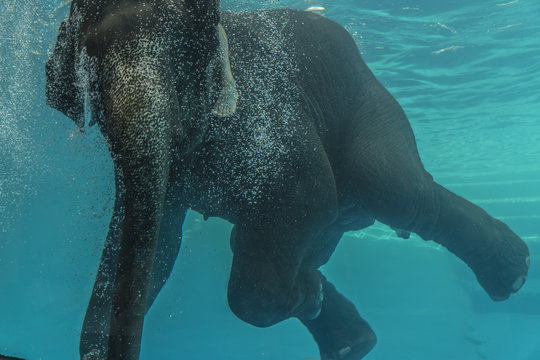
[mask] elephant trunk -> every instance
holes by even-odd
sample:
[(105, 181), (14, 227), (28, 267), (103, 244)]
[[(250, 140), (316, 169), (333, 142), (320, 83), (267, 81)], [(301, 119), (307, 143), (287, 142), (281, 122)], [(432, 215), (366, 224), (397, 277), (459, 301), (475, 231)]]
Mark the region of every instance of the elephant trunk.
[(121, 224), (120, 246), (113, 295), (107, 360), (137, 360), (139, 355), (144, 316), (146, 311), (148, 289), (152, 271), (156, 244), (159, 231), (165, 193), (168, 180), (173, 141), (181, 132), (181, 126), (177, 123), (179, 108), (173, 73), (166, 49), (155, 40), (138, 39), (112, 49), (101, 59), (102, 89), (103, 119), (102, 130), (108, 140), (114, 163), (120, 175), (124, 190), (124, 218)]

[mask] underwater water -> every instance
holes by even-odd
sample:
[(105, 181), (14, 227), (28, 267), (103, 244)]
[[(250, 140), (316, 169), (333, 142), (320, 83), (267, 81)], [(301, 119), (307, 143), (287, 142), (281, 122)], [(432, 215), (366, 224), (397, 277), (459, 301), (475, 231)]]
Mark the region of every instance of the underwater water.
[[(236, 1), (221, 1), (224, 9), (239, 10), (275, 7), (324, 7), (319, 12), (345, 26), (353, 36), (368, 66), (405, 109), (413, 128), (424, 164), (438, 182), (477, 204), (508, 225), (526, 241), (531, 251), (531, 268), (526, 285), (506, 302), (493, 303), (481, 288), (470, 270), (449, 252), (414, 235), (408, 240), (400, 239), (387, 227), (379, 223), (365, 230), (346, 234), (323, 272), (350, 298), (378, 335), (378, 345), (365, 359), (399, 360), (540, 360), (540, 103), (540, 2), (533, 0), (402, 0)], [(74, 123), (45, 104), (44, 66), (55, 44), (58, 25), (68, 12), (69, 4), (63, 0), (0, 0), (0, 354), (47, 360), (78, 359), (78, 339), (112, 209), (114, 193), (112, 163), (97, 126), (80, 134)], [(171, 277), (146, 318), (141, 359), (237, 360), (248, 359), (295, 360), (318, 359), (318, 351), (312, 337), (296, 319), (263, 330), (241, 322), (227, 308), (226, 293), (231, 257), (228, 240), (231, 225), (220, 219), (203, 220), (201, 215), (191, 211), (185, 221), (182, 250)]]

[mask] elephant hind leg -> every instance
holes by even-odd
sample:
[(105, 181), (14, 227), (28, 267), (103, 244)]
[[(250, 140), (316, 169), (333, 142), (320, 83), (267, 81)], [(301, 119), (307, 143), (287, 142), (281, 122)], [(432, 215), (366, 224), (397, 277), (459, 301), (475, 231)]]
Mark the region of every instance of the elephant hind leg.
[(444, 246), (465, 262), (474, 272), (480, 284), (494, 301), (501, 301), (507, 299), (511, 294), (516, 292), (522, 287), (526, 280), (529, 266), (529, 251), (527, 246), (520, 237), (513, 232), (507, 225), (489, 215), (486, 211), (435, 183), (439, 201), (439, 215), (433, 233), (419, 234), (426, 239), (433, 239)]
[(472, 269), (480, 283), (493, 300), (503, 300), (522, 286), (527, 276), (529, 252), (524, 242), (504, 224), (492, 217), (479, 207), (451, 192), (433, 181), (432, 176), (425, 170), (418, 154), (413, 133), (405, 115), (395, 100), (387, 92), (380, 90), (372, 92), (377, 99), (365, 99), (363, 109), (357, 114), (344, 156), (341, 185), (342, 191), (352, 198), (370, 215), (379, 221), (394, 228), (416, 233), (426, 240), (432, 240), (444, 246), (462, 260)]

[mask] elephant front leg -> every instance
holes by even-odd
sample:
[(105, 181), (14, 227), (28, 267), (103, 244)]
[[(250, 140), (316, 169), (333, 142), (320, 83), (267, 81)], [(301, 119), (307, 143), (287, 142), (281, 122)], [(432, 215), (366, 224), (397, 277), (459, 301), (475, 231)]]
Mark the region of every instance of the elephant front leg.
[[(338, 291), (332, 283), (328, 281), (324, 275), (319, 272), (323, 293), (323, 300), (320, 313), (316, 318), (308, 320), (300, 319), (312, 335), (318, 346), (321, 360), (361, 360), (375, 346), (377, 339), (375, 334), (368, 323), (360, 316), (354, 304)], [(327, 262), (343, 235), (345, 229), (338, 225), (334, 225), (327, 229), (318, 236), (318, 251), (312, 253), (310, 257), (306, 259), (312, 268), (318, 268)]]
[(300, 319), (312, 319), (317, 316), (321, 309), (322, 303), (322, 286), (319, 274), (313, 267), (304, 267), (302, 263), (308, 247), (299, 244), (310, 242), (305, 234), (281, 229), (260, 231), (237, 225), (232, 233), (231, 243), (233, 247), (233, 259), (228, 287), (228, 301), (230, 309), (240, 319), (252, 325), (259, 327), (269, 327), (291, 317), (296, 317)]
[[(149, 284), (151, 279), (157, 239), (160, 229), (165, 195), (169, 174), (174, 129), (173, 120), (178, 118), (178, 102), (171, 82), (173, 78), (168, 70), (166, 58), (157, 53), (160, 47), (131, 49), (127, 46), (113, 52), (107, 59), (102, 73), (107, 75), (104, 85), (105, 123), (102, 127), (109, 142), (114, 162), (121, 176), (125, 189), (123, 200), (124, 217), (120, 225), (121, 230), (117, 266), (112, 299), (110, 327), (107, 360), (137, 360), (139, 355), (144, 316), (146, 312)], [(121, 54), (137, 54), (129, 58)]]

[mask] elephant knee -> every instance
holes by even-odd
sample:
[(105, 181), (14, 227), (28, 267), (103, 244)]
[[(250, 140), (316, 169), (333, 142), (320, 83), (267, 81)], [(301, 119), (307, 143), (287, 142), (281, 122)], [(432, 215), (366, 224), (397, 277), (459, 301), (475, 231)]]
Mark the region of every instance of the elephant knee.
[(424, 171), (413, 171), (401, 176), (391, 173), (386, 181), (381, 183), (373, 183), (372, 179), (359, 182), (367, 185), (357, 193), (361, 204), (369, 214), (379, 221), (396, 229), (398, 236), (406, 238), (410, 232), (421, 234), (431, 231), (438, 216), (438, 200), (434, 182), (430, 174)]
[(228, 298), (229, 307), (238, 318), (252, 325), (259, 327), (269, 327), (291, 317), (308, 320), (317, 317), (321, 310), (323, 298), (322, 285), (319, 274), (316, 270), (311, 271), (302, 271), (296, 281), (286, 282), (245, 282), (229, 281)]
[(273, 294), (269, 293), (265, 294), (261, 290), (256, 287), (249, 289), (238, 287), (233, 287), (229, 286), (228, 297), (228, 303), (231, 310), (239, 319), (254, 326), (263, 328), (272, 326), (287, 318), (288, 306), (280, 299)]

